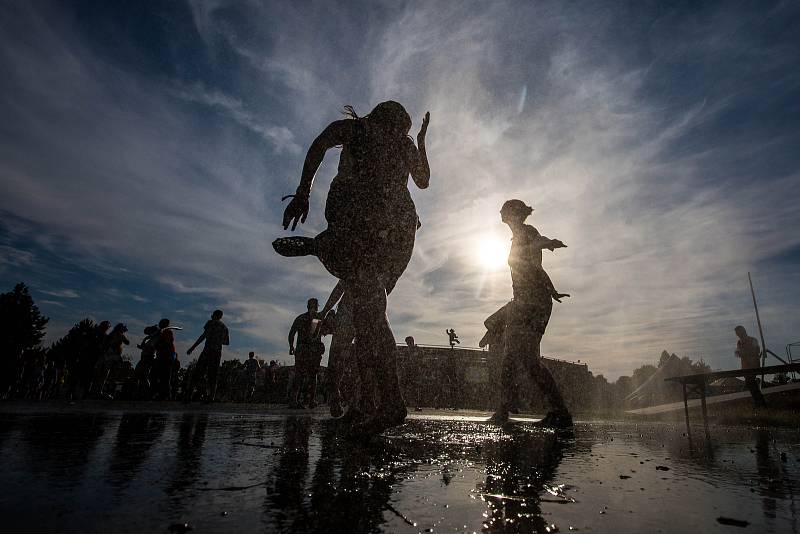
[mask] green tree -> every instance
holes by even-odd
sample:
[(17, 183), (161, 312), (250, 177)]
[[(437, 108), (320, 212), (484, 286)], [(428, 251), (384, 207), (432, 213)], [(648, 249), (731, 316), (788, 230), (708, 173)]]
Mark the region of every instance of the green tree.
[(45, 334), (45, 327), (49, 319), (41, 314), (29, 293), (28, 287), (22, 283), (18, 283), (12, 291), (0, 294), (0, 339), (2, 343), (0, 347), (0, 397), (7, 396), (19, 378), (24, 367), (26, 357), (40, 349), (41, 342)]
[(656, 367), (650, 364), (645, 364), (638, 368), (633, 371), (632, 376), (632, 380), (634, 388), (635, 389), (642, 385), (646, 381), (657, 371)]
[(631, 377), (623, 375), (618, 378), (615, 384), (617, 391), (617, 396), (623, 399), (635, 390), (635, 386)]
[(51, 345), (48, 355), (51, 360), (55, 362), (57, 366), (67, 368), (73, 373), (77, 372), (76, 366), (82, 357), (88, 358), (90, 354), (98, 353), (100, 350), (95, 333), (96, 329), (95, 323), (90, 318), (85, 318), (73, 326), (66, 335), (59, 339)]

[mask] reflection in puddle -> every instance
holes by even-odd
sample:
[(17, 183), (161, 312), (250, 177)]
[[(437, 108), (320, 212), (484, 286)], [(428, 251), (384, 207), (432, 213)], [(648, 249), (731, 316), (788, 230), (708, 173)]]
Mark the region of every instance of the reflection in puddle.
[(171, 524), (187, 522), (198, 531), (386, 532), (538, 532), (580, 530), (596, 532), (691, 531), (722, 527), (719, 517), (748, 522), (752, 532), (797, 532), (795, 493), (800, 438), (797, 431), (715, 429), (715, 441), (700, 452), (689, 447), (680, 426), (595, 423), (578, 425), (573, 433), (554, 433), (520, 421), (501, 431), (474, 418), (415, 418), (374, 442), (355, 444), (339, 437), (335, 423), (310, 416), (268, 417), (214, 413), (160, 414), (130, 413), (122, 414), (0, 415), (0, 447), (5, 469), (0, 474), (3, 490), (0, 500), (9, 531), (165, 531)]

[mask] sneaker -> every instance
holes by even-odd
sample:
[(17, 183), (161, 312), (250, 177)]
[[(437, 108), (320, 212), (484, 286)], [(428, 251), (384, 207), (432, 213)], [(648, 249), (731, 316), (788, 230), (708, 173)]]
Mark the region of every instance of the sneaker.
[(311, 255), (315, 255), (315, 240), (311, 238), (299, 236), (291, 236), (277, 239), (272, 243), (273, 247), (278, 254), (287, 257), (293, 257)]

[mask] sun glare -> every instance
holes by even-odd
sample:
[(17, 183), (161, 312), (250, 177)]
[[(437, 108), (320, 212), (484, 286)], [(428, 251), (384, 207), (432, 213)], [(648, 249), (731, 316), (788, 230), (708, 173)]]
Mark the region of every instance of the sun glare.
[(479, 262), (486, 268), (490, 270), (497, 270), (503, 268), (507, 265), (507, 261), (509, 250), (509, 242), (495, 237), (486, 237), (478, 241), (479, 245), (476, 251)]

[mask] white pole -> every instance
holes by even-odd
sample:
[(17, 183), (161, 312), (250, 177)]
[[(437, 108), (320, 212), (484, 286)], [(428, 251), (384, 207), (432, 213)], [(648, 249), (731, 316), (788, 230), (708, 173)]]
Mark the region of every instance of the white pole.
[(761, 342), (762, 356), (762, 360), (761, 365), (764, 366), (766, 358), (767, 350), (764, 338), (762, 326), (758, 309), (751, 276), (750, 272), (748, 272), (748, 278), (750, 285), (751, 293), (754, 305), (759, 331)]

